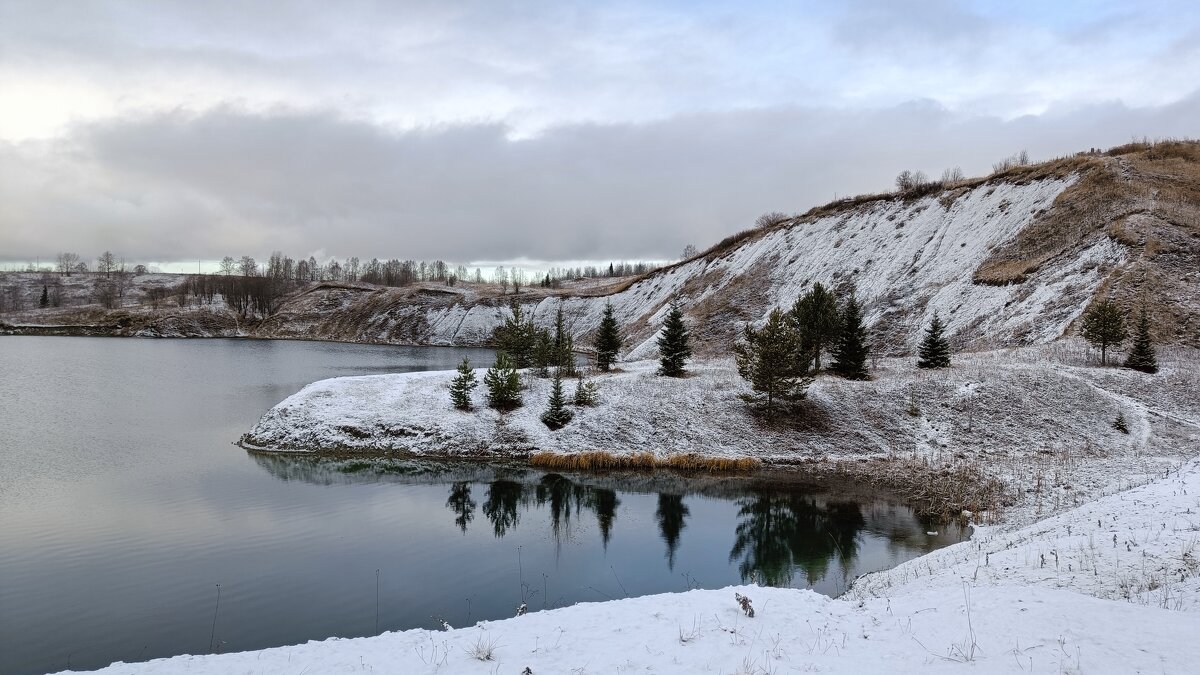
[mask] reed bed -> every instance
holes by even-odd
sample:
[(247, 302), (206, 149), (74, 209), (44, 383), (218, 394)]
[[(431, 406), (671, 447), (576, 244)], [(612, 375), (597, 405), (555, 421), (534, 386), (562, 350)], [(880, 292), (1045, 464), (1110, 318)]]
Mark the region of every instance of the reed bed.
[(719, 473), (749, 472), (759, 469), (762, 464), (760, 460), (746, 457), (734, 458), (705, 456), (691, 453), (663, 456), (648, 452), (628, 454), (617, 454), (601, 451), (568, 454), (551, 452), (540, 452), (531, 454), (528, 459), (530, 464), (537, 467), (561, 470), (655, 469), (670, 469), (684, 471)]

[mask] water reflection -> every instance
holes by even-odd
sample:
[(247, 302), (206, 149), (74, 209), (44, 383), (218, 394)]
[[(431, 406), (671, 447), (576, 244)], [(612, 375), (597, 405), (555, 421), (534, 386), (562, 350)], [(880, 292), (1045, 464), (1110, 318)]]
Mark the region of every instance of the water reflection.
[[(858, 551), (859, 535), (866, 523), (858, 502), (825, 500), (793, 490), (756, 488), (751, 496), (736, 499), (738, 520), (729, 561), (736, 562), (741, 579), (771, 586), (791, 586), (798, 570), (809, 586), (826, 576), (831, 562), (836, 560), (844, 571), (852, 567)], [(545, 474), (532, 486), (506, 478), (490, 481), (482, 510), (499, 539), (519, 525), (522, 514), (535, 509), (546, 509), (555, 541), (561, 543), (570, 533), (572, 520), (589, 511), (594, 515), (604, 547), (610, 542), (621, 502), (615, 490), (576, 482), (558, 473)], [(681, 493), (657, 493), (657, 508), (654, 515), (665, 549), (668, 568), (672, 571), (690, 510)], [(455, 515), (454, 522), (465, 533), (474, 512), (470, 483), (458, 481), (450, 485), (446, 506)]]
[(679, 494), (659, 493), (657, 501), (657, 509), (655, 515), (661, 536), (666, 546), (666, 557), (669, 569), (674, 571), (676, 552), (679, 547), (681, 532), (686, 526), (686, 518), (690, 515), (690, 511), (683, 501), (683, 496)]
[(859, 532), (866, 525), (858, 503), (833, 501), (821, 503), (811, 496), (763, 489), (753, 497), (739, 500), (739, 522), (736, 529), (735, 542), (729, 555), (730, 561), (739, 561), (738, 568), (742, 580), (773, 586), (790, 586), (797, 570), (802, 570), (809, 585), (826, 576), (831, 560), (838, 560), (843, 570), (849, 570), (857, 554)]
[[(695, 479), (669, 474), (649, 476), (645, 474), (603, 475), (549, 473), (521, 467), (390, 459), (337, 460), (290, 456), (254, 455), (256, 462), (278, 478), (325, 484), (356, 482), (394, 482), (446, 486), (445, 507), (453, 517), (447, 520), (466, 536), (480, 510), (495, 539), (504, 539), (520, 529), (546, 527), (557, 549), (570, 540), (584, 518), (594, 524), (602, 550), (607, 552), (625, 508), (625, 499), (639, 498), (628, 527), (643, 537), (646, 529), (635, 522), (640, 512), (654, 519), (666, 572), (675, 571), (695, 505), (703, 503), (707, 513), (730, 513), (725, 546), (713, 540), (714, 522), (708, 522), (696, 533), (691, 565), (699, 552), (705, 555), (714, 549), (728, 551), (725, 563), (740, 581), (767, 585), (844, 588), (849, 579), (865, 570), (878, 568), (881, 551), (893, 562), (962, 539), (965, 531), (943, 527), (941, 535), (927, 535), (928, 527), (903, 506), (871, 496), (839, 494), (811, 486), (738, 479)], [(861, 562), (862, 547), (867, 540), (875, 542), (871, 559)], [(641, 494), (654, 499), (647, 507), (641, 506)]]

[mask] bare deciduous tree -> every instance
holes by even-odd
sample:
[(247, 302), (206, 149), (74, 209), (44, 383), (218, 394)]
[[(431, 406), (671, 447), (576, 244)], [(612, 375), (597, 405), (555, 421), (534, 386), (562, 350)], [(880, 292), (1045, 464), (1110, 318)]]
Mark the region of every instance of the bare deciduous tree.
[(97, 260), (97, 271), (109, 277), (119, 266), (115, 255), (108, 250), (101, 254)]
[(76, 271), (76, 267), (80, 261), (78, 254), (69, 252), (62, 252), (57, 255), (56, 262), (56, 269), (61, 275), (70, 276), (72, 272)]
[(755, 220), (755, 227), (762, 229), (769, 228), (788, 220), (792, 217), (781, 212), (769, 212), (761, 215)]

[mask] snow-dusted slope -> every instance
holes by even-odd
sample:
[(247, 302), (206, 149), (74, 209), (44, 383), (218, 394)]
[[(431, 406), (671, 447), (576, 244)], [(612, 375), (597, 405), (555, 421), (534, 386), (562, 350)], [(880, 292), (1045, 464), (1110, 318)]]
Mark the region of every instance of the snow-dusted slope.
[[(907, 352), (934, 311), (939, 311), (960, 343), (1027, 344), (1053, 341), (1080, 313), (1109, 271), (1126, 259), (1125, 247), (1101, 237), (1060, 260), (1051, 260), (1023, 283), (1006, 286), (976, 284), (971, 278), (982, 263), (1048, 210), (1076, 176), (1023, 183), (998, 182), (919, 199), (883, 198), (824, 216), (799, 218), (650, 275), (614, 293), (583, 297), (532, 292), (520, 301), (537, 323), (550, 327), (560, 306), (576, 336), (586, 339), (597, 326), (606, 303), (611, 302), (627, 334), (625, 358), (638, 359), (654, 355), (654, 337), (669, 301), (677, 296), (687, 311), (701, 351), (724, 352), (744, 321), (758, 321), (775, 306), (787, 307), (816, 281), (843, 291), (853, 288), (866, 307), (866, 316), (882, 352)], [(507, 298), (479, 298), (465, 289), (429, 288), (412, 291), (376, 291), (333, 287), (301, 298), (257, 331), (265, 336), (289, 336), (449, 345), (477, 345), (487, 341), (493, 329), (508, 315)]]

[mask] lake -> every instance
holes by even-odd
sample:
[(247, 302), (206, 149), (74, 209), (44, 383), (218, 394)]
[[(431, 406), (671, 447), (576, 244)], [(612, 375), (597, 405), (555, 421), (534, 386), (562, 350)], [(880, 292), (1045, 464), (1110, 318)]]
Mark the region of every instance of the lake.
[(290, 341), (21, 337), (0, 337), (0, 672), (17, 674), (88, 668), (180, 654), (244, 650), (448, 623), (457, 626), (514, 615), (521, 602), (533, 611), (581, 602), (754, 581), (839, 594), (858, 574), (885, 568), (966, 537), (964, 529), (923, 523), (904, 506), (883, 497), (773, 480), (636, 474), (558, 474), (512, 466), (403, 461), (338, 460), (249, 454), (232, 443), (273, 405), (311, 381), (329, 377), (452, 368), (465, 356), (478, 364), (490, 363), (490, 350), (405, 347)]

